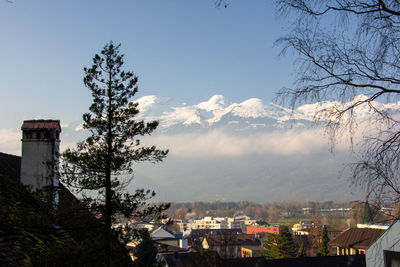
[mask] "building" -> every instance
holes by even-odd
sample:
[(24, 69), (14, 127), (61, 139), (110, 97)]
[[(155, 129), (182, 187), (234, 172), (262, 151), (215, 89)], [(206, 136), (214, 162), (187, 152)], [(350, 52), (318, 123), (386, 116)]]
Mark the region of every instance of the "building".
[(163, 244), (181, 248), (186, 249), (188, 248), (188, 240), (183, 238), (182, 236), (178, 236), (160, 226), (160, 227), (150, 233), (150, 237), (155, 241), (160, 244)]
[[(295, 235), (304, 235), (321, 236), (323, 227), (322, 226), (318, 226), (316, 227), (312, 227), (301, 229), (296, 230), (292, 232), (294, 236)], [(341, 235), (342, 231), (329, 226), (326, 226), (327, 231), (329, 240), (332, 240), (336, 238)]]
[(264, 233), (275, 234), (279, 234), (280, 226), (247, 226), (246, 228), (246, 232), (247, 234)]
[(25, 120), (21, 128), (22, 130), (22, 149), (20, 181), (24, 184), (31, 186), (32, 191), (46, 187), (51, 187), (58, 188), (59, 183), (58, 178), (58, 159), (60, 139), (61, 128), (59, 120)]
[(365, 254), (366, 249), (386, 230), (379, 229), (363, 228), (351, 228), (346, 230), (339, 236), (333, 240), (329, 242), (330, 246), (334, 247), (337, 255), (350, 255)]
[(262, 248), (256, 247), (258, 248), (254, 248), (249, 246), (245, 246), (241, 248), (241, 257), (244, 258), (253, 257), (257, 257), (261, 256), (261, 254)]
[[(249, 221), (247, 216), (225, 217), (215, 217), (207, 216), (202, 219), (186, 222), (182, 220), (175, 220), (175, 223), (178, 225), (181, 232), (188, 230), (207, 229), (239, 229), (243, 230)], [(250, 220), (255, 223), (257, 220)]]
[(242, 257), (242, 248), (244, 247), (250, 250), (261, 250), (263, 246), (261, 241), (252, 235), (244, 234), (223, 234), (219, 235), (213, 235), (205, 236), (202, 241), (202, 249), (216, 251), (222, 259), (234, 258), (238, 258)]
[(298, 232), (304, 229), (316, 227), (320, 227), (323, 226), (319, 223), (314, 222), (310, 221), (300, 221), (300, 222), (293, 225), (292, 228), (292, 232), (295, 234), (302, 234)]
[(383, 267), (396, 266), (400, 266), (400, 221), (397, 220), (368, 247), (366, 251), (366, 266), (369, 267), (381, 266)]
[(176, 220), (175, 218), (174, 223), (178, 225), (180, 233), (181, 232), (183, 232), (189, 229), (188, 227), (190, 227), (190, 223), (187, 222), (183, 220), (177, 219)]
[(186, 230), (183, 234), (183, 239), (187, 239), (188, 241), (188, 247), (196, 251), (198, 251), (202, 249), (202, 245), (201, 244), (204, 237), (204, 236), (217, 235), (232, 235), (243, 234), (241, 230), (237, 229), (212, 229), (214, 230), (208, 229), (198, 229), (194, 230)]
[[(318, 226), (303, 228), (298, 227), (299, 224), (295, 224), (292, 229), (294, 229), (293, 233), (293, 240), (297, 245), (297, 247), (304, 246), (305, 255), (309, 257), (314, 257), (319, 255), (320, 242), (322, 235), (323, 226)], [(328, 226), (326, 227), (327, 231), (329, 240), (333, 240), (339, 236), (343, 232), (339, 230)], [(330, 255), (336, 255), (336, 249), (329, 247)]]
[(221, 266), (225, 266), (223, 261), (216, 252), (212, 251), (205, 251), (203, 252), (179, 252), (161, 253), (157, 255), (157, 258), (161, 263), (163, 267), (179, 267), (188, 266), (198, 267)]
[(314, 257), (287, 258), (281, 259), (268, 260), (264, 257), (250, 257), (246, 258), (224, 259), (224, 265), (220, 266), (233, 267), (283, 267), (325, 267), (365, 267), (365, 259), (364, 255), (354, 255), (350, 256), (336, 256)]
[(198, 220), (194, 220), (194, 222), (190, 224), (190, 229), (195, 229), (193, 230), (200, 229), (228, 229), (228, 222), (226, 218), (215, 217), (211, 217), (207, 216), (202, 219)]
[(226, 219), (228, 223), (228, 229), (243, 229), (244, 225), (244, 220), (243, 220), (236, 218), (228, 218)]

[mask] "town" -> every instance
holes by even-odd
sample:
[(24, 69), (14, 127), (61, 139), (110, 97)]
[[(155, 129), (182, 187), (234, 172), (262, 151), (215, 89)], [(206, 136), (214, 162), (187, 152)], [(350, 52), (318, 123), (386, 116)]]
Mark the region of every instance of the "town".
[(400, 265), (400, 0), (263, 0), (243, 1), (221, 0), (197, 1), (170, 0), (88, 1), (32, 1), (2, 0), (0, 4), (0, 74), (0, 266), (15, 267), (91, 266), (100, 267), (132, 266), (137, 267), (392, 267)]
[[(134, 217), (130, 218), (120, 217), (112, 226), (116, 231), (120, 231), (131, 259), (133, 262), (142, 256), (139, 248), (145, 244), (147, 252), (155, 251), (153, 257), (164, 266), (187, 266), (191, 265), (202, 266), (276, 266), (340, 266), (351, 261), (352, 266), (377, 266), (375, 262), (384, 262), (383, 257), (392, 257), (385, 254), (386, 249), (398, 243), (400, 223), (393, 219), (398, 217), (399, 205), (377, 208), (367, 202), (337, 203), (331, 202), (319, 203), (307, 201), (285, 201), (262, 205), (249, 202), (229, 203), (217, 202), (179, 203), (173, 204), (162, 219), (146, 221)], [(3, 217), (10, 218), (3, 222), (1, 246), (3, 252), (1, 258), (3, 265), (17, 266), (26, 260), (20, 250), (13, 252), (12, 248), (15, 241), (8, 231), (15, 235), (19, 228), (18, 223), (12, 216), (29, 211), (31, 219), (24, 218), (27, 227), (33, 227), (31, 220), (36, 220), (49, 211), (43, 206), (46, 202), (42, 199), (36, 201), (18, 182), (36, 189), (51, 189), (50, 201), (61, 219), (54, 217), (47, 218), (47, 225), (40, 219), (41, 230), (38, 238), (49, 239), (48, 234), (61, 241), (64, 247), (70, 242), (83, 242), (99, 229), (93, 229), (97, 219), (80, 206), (83, 206), (58, 182), (57, 167), (49, 168), (43, 163), (55, 158), (58, 153), (61, 129), (59, 120), (26, 120), (22, 125), (22, 157), (0, 153), (2, 211)], [(218, 213), (231, 213), (236, 212), (230, 217), (217, 217)], [(10, 210), (16, 202), (20, 210)], [(214, 214), (200, 218), (201, 211), (206, 214)], [(50, 246), (52, 242), (47, 240), (43, 242)], [(252, 213), (251, 217), (245, 214), (246, 211)], [(71, 210), (71, 203), (77, 206)], [(32, 248), (26, 248), (25, 254)], [(81, 235), (77, 241), (76, 234)], [(143, 234), (137, 238), (138, 232)], [(275, 250), (268, 249), (271, 245)], [(22, 230), (30, 232), (28, 228)]]

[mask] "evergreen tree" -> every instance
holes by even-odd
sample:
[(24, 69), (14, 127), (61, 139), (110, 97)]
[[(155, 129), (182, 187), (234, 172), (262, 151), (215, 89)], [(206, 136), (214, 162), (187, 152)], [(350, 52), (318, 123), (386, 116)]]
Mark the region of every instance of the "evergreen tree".
[(264, 241), (264, 247), (262, 251), (261, 250), (261, 255), (266, 257), (268, 259), (275, 259), (280, 258), (280, 254), (279, 250), (277, 246), (277, 235), (273, 235), (273, 234), (268, 236), (267, 240)]
[(296, 257), (296, 252), (292, 237), (287, 227), (281, 227), (279, 234), (275, 235), (270, 235), (264, 243), (264, 248), (261, 253), (264, 256), (268, 259), (292, 258)]
[(319, 254), (322, 256), (328, 256), (330, 255), (329, 250), (329, 241), (330, 241), (328, 236), (328, 232), (326, 226), (323, 226), (322, 231), (320, 243), (319, 250)]
[(141, 240), (139, 245), (136, 246), (133, 253), (136, 258), (134, 262), (134, 266), (137, 267), (155, 267), (160, 266), (156, 258), (157, 252), (157, 250), (152, 239), (151, 238), (149, 232), (145, 229), (141, 231), (140, 230), (139, 236)]
[[(114, 45), (111, 41), (103, 49), (100, 54), (96, 54), (93, 59), (93, 65), (89, 68), (84, 68), (85, 75), (84, 80), (85, 85), (91, 92), (94, 101), (89, 108), (89, 112), (83, 115), (83, 128), (89, 130), (90, 136), (84, 141), (79, 143), (75, 149), (67, 149), (61, 156), (62, 162), (62, 179), (65, 184), (85, 196), (88, 191), (91, 197), (84, 197), (85, 201), (95, 213), (100, 214), (104, 223), (105, 261), (107, 266), (111, 266), (111, 242), (112, 234), (111, 227), (116, 214), (121, 214), (127, 216), (141, 216), (156, 215), (166, 209), (169, 205), (151, 206), (145, 203), (156, 194), (149, 190), (137, 189), (133, 195), (123, 191), (132, 179), (133, 163), (142, 161), (159, 162), (167, 155), (168, 151), (158, 150), (155, 146), (147, 147), (141, 146), (137, 136), (150, 135), (156, 128), (159, 122), (153, 121), (148, 123), (133, 120), (139, 111), (136, 103), (131, 102), (131, 98), (135, 95), (138, 90), (137, 84), (138, 78), (131, 72), (122, 70), (124, 56), (119, 51), (120, 45)], [(122, 179), (123, 176), (128, 178)]]

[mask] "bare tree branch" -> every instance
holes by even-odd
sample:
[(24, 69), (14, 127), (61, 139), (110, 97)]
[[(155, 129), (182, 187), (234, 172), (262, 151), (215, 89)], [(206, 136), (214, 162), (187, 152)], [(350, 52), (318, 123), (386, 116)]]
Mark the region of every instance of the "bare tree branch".
[[(330, 106), (316, 110), (314, 117), (316, 121), (325, 123), (327, 133), (331, 136), (332, 147), (337, 138), (345, 132), (349, 133), (351, 140), (360, 124), (365, 132), (360, 144), (361, 149), (354, 151), (360, 157), (360, 161), (351, 165), (353, 185), (364, 187), (369, 198), (383, 205), (389, 205), (400, 201), (400, 123), (395, 110), (385, 110), (377, 101), (385, 102), (400, 100), (400, 0), (326, 0), (322, 1), (306, 0), (277, 0), (277, 9), (280, 14), (294, 13), (295, 20), (292, 31), (275, 42), (282, 47), (282, 56), (291, 50), (298, 55), (298, 76), (293, 88), (282, 88), (278, 94), (280, 100), (290, 104), (293, 110), (303, 104), (327, 101), (333, 101)], [(356, 117), (356, 110), (366, 105), (369, 109), (371, 114), (368, 122), (360, 123)]]

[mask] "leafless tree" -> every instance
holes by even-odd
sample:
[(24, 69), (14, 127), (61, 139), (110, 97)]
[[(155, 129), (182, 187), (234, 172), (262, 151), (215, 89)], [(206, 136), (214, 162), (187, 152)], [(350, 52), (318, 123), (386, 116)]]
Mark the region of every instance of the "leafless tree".
[[(279, 99), (289, 102), (294, 109), (302, 104), (329, 101), (330, 105), (322, 105), (315, 112), (315, 120), (324, 123), (333, 145), (338, 137), (348, 132), (353, 150), (360, 160), (351, 165), (351, 180), (354, 185), (363, 187), (367, 193), (367, 198), (381, 204), (392, 204), (400, 201), (399, 165), (400, 161), (400, 126), (398, 112), (379, 106), (377, 101), (385, 103), (397, 101), (400, 95), (400, 1), (396, 0), (277, 0), (278, 15), (289, 15), (295, 19), (290, 33), (276, 41), (282, 48), (282, 55), (290, 51), (298, 55), (298, 76), (293, 88), (283, 88), (279, 94)], [(358, 108), (367, 106), (371, 114), (368, 120), (362, 123), (357, 120), (356, 112)], [(358, 146), (354, 146), (353, 140), (356, 130), (360, 130), (364, 133)]]

